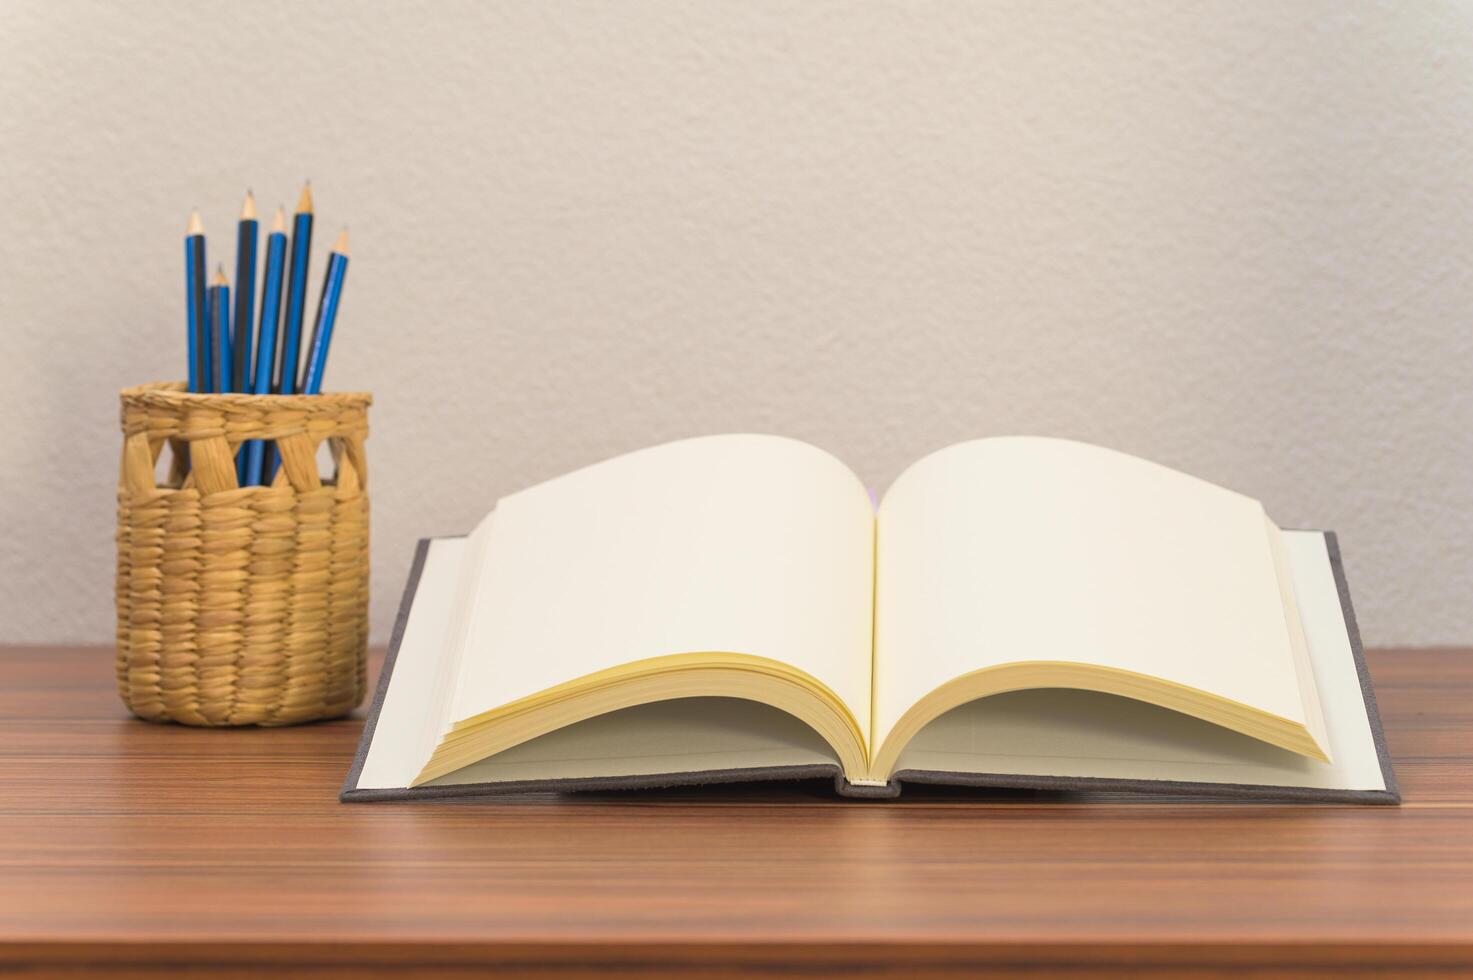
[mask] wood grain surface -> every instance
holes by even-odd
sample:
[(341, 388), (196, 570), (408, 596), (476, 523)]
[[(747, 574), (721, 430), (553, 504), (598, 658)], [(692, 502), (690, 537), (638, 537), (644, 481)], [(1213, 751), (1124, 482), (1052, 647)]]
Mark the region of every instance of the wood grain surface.
[(1473, 650), (1377, 651), (1368, 657), (1405, 802), (1402, 808), (1214, 803), (1024, 792), (967, 792), (910, 786), (896, 803), (838, 802), (827, 785), (783, 784), (652, 793), (343, 805), (335, 797), (356, 746), (360, 718), (285, 729), (198, 730), (132, 720), (115, 695), (110, 648), (0, 648), (0, 972), (193, 976), (304, 972), (365, 977), (415, 963), (469, 976), (492, 964), (538, 976), (776, 973), (780, 975), (973, 976), (1023, 967), (1052, 975), (1265, 973), (1270, 975), (1473, 972)]

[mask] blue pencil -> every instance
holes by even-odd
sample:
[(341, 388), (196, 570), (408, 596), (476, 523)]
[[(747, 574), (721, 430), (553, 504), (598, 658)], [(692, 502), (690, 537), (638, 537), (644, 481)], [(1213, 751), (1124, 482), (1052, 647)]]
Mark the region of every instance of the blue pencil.
[[(299, 369), (301, 333), (304, 314), (307, 278), (313, 222), (313, 205), (309, 182), (304, 187), (297, 203), (291, 245), (291, 258), (286, 301), (286, 315), (272, 388), (274, 394), (295, 394)], [(274, 452), (266, 467), (265, 481), (269, 484), (274, 477), (279, 464)]]
[(233, 339), (232, 368), (232, 390), (240, 393), (252, 390), (251, 337), (250, 327), (254, 322), (254, 295), (258, 226), (255, 202), (252, 194), (248, 190), (238, 224), (236, 279), (234, 284), (235, 298), (233, 325), (247, 325), (245, 330), (235, 330)]
[(347, 229), (343, 228), (330, 253), (309, 351), (306, 369), (301, 389), (304, 394), (315, 395), (320, 393), (327, 358), (349, 258)]
[(193, 393), (208, 390), (209, 367), (208, 342), (205, 333), (206, 325), (205, 240), (201, 218), (197, 209), (190, 214), (185, 240), (185, 258), (187, 305), (188, 390)]
[[(232, 341), (232, 390), (238, 392), (252, 391), (251, 327), (254, 322), (253, 310), (258, 224), (253, 194), (248, 190), (238, 223), (236, 280), (235, 285), (235, 308), (232, 322), (234, 326)], [(239, 485), (245, 485), (247, 456), (243, 446), (237, 454), (237, 477)]]
[(209, 287), (209, 319), (214, 359), (214, 391), (219, 392), (230, 392), (232, 379), (230, 359), (231, 355), (230, 288), (221, 263), (217, 268), (217, 273)]
[[(274, 359), (280, 327), (281, 289), (287, 240), (284, 209), (278, 207), (267, 241), (256, 355), (252, 389), (255, 395), (270, 394)], [(264, 440), (252, 440), (247, 445), (245, 486), (261, 486), (264, 469), (266, 444)]]
[(296, 208), (291, 245), (291, 258), (286, 301), (286, 316), (276, 373), (273, 379), (272, 392), (279, 394), (295, 394), (299, 367), (301, 334), (304, 316), (307, 279), (313, 222), (313, 207), (309, 183), (303, 189)]

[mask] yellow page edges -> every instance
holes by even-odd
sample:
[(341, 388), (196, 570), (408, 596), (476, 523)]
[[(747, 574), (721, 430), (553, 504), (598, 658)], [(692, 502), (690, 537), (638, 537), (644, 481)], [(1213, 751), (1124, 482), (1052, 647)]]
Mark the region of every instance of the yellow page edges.
[(1112, 694), (1152, 704), (1195, 717), (1313, 759), (1330, 762), (1327, 752), (1301, 723), (1192, 687), (1123, 669), (1068, 661), (1020, 661), (980, 669), (947, 683), (908, 709), (885, 737), (881, 750), (873, 756), (870, 778), (886, 778), (907, 743), (928, 723), (955, 707), (991, 695), (1026, 689), (1065, 688)]
[(748, 654), (713, 652), (677, 654), (645, 659), (587, 675), (452, 724), (411, 786), (417, 786), (538, 736), (607, 712), (656, 701), (689, 697), (739, 697), (764, 703), (785, 711), (814, 728), (837, 752), (847, 777), (861, 779), (868, 766), (868, 751), (863, 734), (849, 707), (828, 687), (807, 673), (780, 662)]

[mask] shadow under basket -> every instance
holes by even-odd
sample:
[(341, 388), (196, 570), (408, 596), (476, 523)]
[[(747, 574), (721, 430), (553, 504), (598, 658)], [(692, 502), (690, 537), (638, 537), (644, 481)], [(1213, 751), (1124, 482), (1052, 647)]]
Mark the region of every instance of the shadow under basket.
[[(288, 725), (345, 715), (360, 703), (365, 693), (369, 557), (369, 511), (365, 447), (369, 393), (274, 396), (187, 393), (180, 383), (154, 383), (121, 391), (123, 446), (118, 493), (117, 640), (116, 672), (121, 699), (139, 718), (203, 726)], [(282, 463), (270, 487), (239, 487), (235, 458), (243, 442), (254, 439), (274, 440)], [(326, 441), (336, 470), (331, 480), (320, 477), (316, 455)], [(156, 477), (167, 448), (167, 476)]]

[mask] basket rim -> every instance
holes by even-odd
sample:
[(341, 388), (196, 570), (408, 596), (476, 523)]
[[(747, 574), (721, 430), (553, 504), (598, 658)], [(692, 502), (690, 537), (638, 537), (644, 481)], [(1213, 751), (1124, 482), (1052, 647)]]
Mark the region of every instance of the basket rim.
[(288, 395), (259, 395), (243, 393), (195, 393), (187, 391), (187, 383), (180, 381), (157, 381), (128, 387), (121, 390), (120, 399), (125, 406), (159, 405), (180, 408), (193, 404), (199, 407), (254, 406), (290, 407), (297, 410), (312, 411), (337, 410), (356, 407), (365, 408), (372, 404), (372, 394), (368, 392), (325, 392), (313, 395), (296, 394)]

